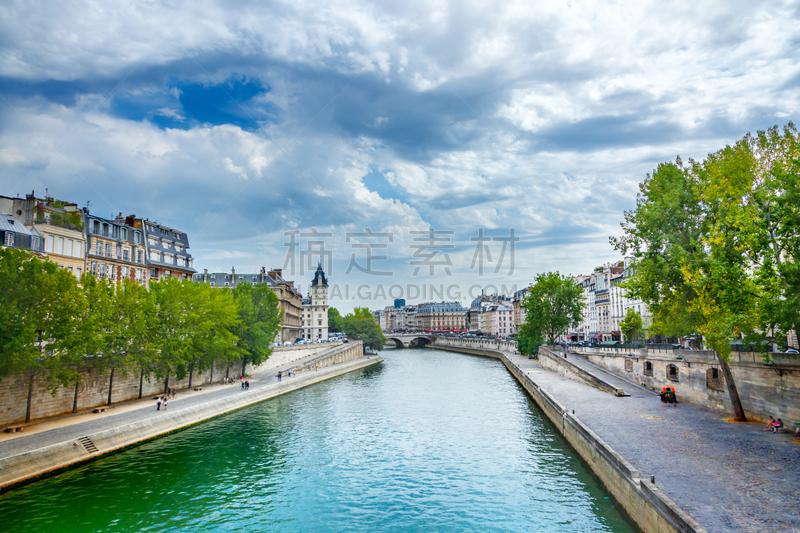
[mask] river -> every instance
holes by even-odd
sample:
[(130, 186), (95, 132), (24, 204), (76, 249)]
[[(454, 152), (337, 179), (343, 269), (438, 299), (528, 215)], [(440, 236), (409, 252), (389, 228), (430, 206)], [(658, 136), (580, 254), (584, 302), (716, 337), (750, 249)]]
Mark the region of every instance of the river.
[(130, 532), (321, 531), (636, 532), (608, 494), (499, 361), (446, 352), (417, 349), (387, 350), (381, 353), (384, 363), (272, 399), (0, 495), (0, 529), (31, 532)]

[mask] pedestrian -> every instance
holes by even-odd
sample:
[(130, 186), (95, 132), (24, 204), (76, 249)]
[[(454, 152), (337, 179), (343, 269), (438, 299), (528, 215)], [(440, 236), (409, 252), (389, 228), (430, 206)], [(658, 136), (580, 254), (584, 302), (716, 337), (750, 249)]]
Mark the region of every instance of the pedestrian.
[(775, 423), (773, 416), (769, 415), (769, 420), (764, 430), (765, 431), (772, 431)]
[(157, 411), (160, 411), (162, 402), (162, 400), (160, 396), (157, 399), (156, 403), (157, 405)]
[(245, 381), (245, 390), (249, 390), (249, 381)]
[(165, 411), (167, 410), (167, 406), (168, 402), (166, 397), (163, 402), (164, 411)]
[(245, 382), (243, 381), (241, 381), (241, 390), (244, 390), (245, 388)]
[(278, 381), (281, 382), (282, 378), (282, 374), (280, 370), (277, 374)]

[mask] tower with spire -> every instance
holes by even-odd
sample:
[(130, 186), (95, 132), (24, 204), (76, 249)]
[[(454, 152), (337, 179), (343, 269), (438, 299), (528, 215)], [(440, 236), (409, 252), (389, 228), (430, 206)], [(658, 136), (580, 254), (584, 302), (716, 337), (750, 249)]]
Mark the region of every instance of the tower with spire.
[(311, 284), (310, 291), (307, 298), (303, 300), (303, 307), (304, 337), (312, 342), (318, 340), (328, 340), (328, 282), (320, 262), (318, 266)]

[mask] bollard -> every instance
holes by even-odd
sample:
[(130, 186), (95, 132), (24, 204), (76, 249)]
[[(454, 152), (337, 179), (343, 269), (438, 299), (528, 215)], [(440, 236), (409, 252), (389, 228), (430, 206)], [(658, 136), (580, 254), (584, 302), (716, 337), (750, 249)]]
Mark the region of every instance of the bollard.
[(654, 484), (655, 482), (655, 476), (653, 476), (655, 475), (651, 476), (651, 484)]
[(572, 412), (573, 416), (575, 414), (575, 410), (573, 408)]

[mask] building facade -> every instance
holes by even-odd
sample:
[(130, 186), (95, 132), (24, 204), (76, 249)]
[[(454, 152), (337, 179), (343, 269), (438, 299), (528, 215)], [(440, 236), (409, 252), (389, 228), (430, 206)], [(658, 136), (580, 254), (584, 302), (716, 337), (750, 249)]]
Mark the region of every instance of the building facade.
[(491, 313), (491, 335), (498, 337), (506, 337), (512, 334), (514, 315), (514, 308), (510, 305), (505, 304), (493, 306)]
[(85, 250), (85, 272), (89, 272), (97, 277), (119, 282), (126, 278), (147, 285), (149, 276), (147, 271), (145, 242), (143, 231), (128, 224), (119, 217), (114, 220), (106, 219), (90, 213), (85, 207), (82, 212), (86, 239)]
[(328, 339), (328, 283), (321, 265), (319, 263), (311, 285), (309, 296), (303, 300), (303, 317), (302, 321), (304, 338), (312, 341)]
[(448, 331), (458, 331), (465, 330), (467, 326), (466, 316), (468, 311), (458, 302), (443, 302), (439, 303), (428, 303), (418, 306), (416, 313), (416, 318), (418, 326), (420, 330), (433, 331), (447, 330)]
[(189, 251), (189, 244), (188, 237), (184, 232), (176, 230), (167, 226), (131, 215), (125, 218), (125, 222), (144, 234), (146, 250), (145, 255), (148, 276), (150, 280), (155, 281), (166, 278), (173, 277), (181, 279), (192, 279), (196, 271), (193, 267), (193, 259)]

